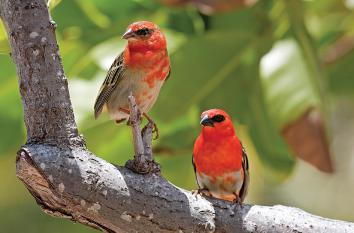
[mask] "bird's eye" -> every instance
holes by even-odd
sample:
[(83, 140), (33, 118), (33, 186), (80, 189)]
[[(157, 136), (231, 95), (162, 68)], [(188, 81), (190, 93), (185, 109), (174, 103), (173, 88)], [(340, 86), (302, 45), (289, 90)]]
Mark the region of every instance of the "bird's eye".
[(144, 36), (148, 35), (153, 31), (147, 28), (143, 28), (138, 30), (135, 32), (135, 33), (140, 36)]
[(217, 115), (216, 115), (213, 117), (212, 118), (213, 121), (216, 122), (221, 122), (225, 120), (225, 117), (223, 115), (219, 114)]

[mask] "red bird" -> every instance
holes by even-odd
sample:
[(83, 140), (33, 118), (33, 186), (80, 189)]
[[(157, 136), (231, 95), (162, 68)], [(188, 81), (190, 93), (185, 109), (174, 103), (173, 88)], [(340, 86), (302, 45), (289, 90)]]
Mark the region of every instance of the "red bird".
[[(147, 115), (148, 112), (154, 104), (157, 98), (163, 84), (168, 77), (170, 72), (170, 62), (167, 50), (165, 36), (155, 24), (147, 21), (140, 21), (129, 25), (127, 30), (121, 38), (128, 40), (128, 43), (123, 52), (114, 60), (102, 85), (94, 106), (95, 119), (99, 116), (105, 105), (111, 118), (119, 123), (129, 118), (129, 110), (128, 97), (131, 92), (136, 100), (138, 106), (143, 115), (150, 121), (153, 122)], [(154, 124), (156, 130), (156, 125)]]
[(202, 113), (200, 122), (202, 126), (202, 130), (195, 142), (193, 153), (193, 164), (196, 175), (196, 178), (199, 188), (198, 192), (203, 193), (206, 191), (208, 195), (221, 199), (242, 203), (246, 197), (249, 180), (249, 169), (247, 156), (243, 147), (235, 132), (231, 119), (225, 111), (218, 109), (212, 109)]

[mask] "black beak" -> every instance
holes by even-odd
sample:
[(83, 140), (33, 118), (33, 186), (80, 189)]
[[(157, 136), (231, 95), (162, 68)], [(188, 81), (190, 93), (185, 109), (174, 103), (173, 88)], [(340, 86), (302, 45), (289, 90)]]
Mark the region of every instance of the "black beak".
[(131, 38), (135, 36), (135, 33), (130, 29), (129, 29), (123, 34), (122, 39), (127, 39)]
[(209, 118), (208, 119), (208, 115), (203, 115), (205, 116), (202, 116), (200, 123), (201, 124), (204, 126), (207, 126), (214, 127), (214, 125), (213, 121)]

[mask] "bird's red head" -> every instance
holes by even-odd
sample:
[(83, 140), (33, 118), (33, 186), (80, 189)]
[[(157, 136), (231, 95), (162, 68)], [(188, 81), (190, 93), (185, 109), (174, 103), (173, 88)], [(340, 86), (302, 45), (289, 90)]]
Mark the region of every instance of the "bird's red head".
[(202, 134), (206, 137), (211, 138), (223, 136), (231, 136), (235, 135), (235, 132), (232, 121), (229, 115), (224, 111), (220, 109), (209, 109), (211, 110), (204, 111), (201, 115), (201, 119), (200, 123), (202, 126)]
[(143, 52), (146, 51), (166, 49), (166, 40), (164, 35), (158, 27), (154, 23), (147, 21), (139, 21), (132, 24), (128, 26), (127, 31), (123, 34), (122, 38), (128, 40), (128, 45), (130, 50), (133, 51)]

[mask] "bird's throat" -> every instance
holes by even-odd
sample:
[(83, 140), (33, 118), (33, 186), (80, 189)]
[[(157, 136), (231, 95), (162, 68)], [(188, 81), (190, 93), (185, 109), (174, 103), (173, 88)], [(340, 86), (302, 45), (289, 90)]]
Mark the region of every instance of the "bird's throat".
[(168, 58), (167, 50), (159, 50), (139, 49), (132, 49), (129, 47), (127, 47), (124, 52), (124, 58), (125, 64), (131, 67), (136, 68), (150, 68), (154, 66), (158, 63), (162, 61), (164, 59)]

